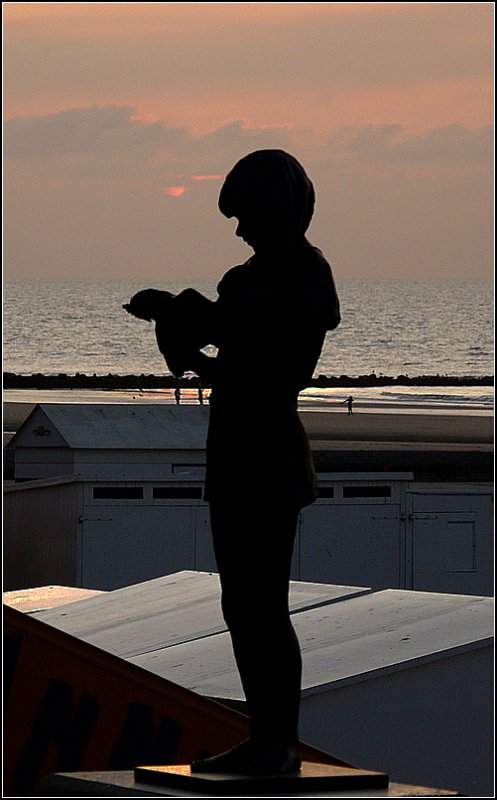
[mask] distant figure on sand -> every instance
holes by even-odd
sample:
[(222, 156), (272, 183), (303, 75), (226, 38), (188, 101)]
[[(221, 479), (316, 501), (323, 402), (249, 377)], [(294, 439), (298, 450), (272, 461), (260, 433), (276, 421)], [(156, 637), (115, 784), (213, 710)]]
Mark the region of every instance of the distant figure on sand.
[(354, 398), (350, 395), (346, 400), (342, 402), (342, 404), (346, 404), (348, 409), (348, 415), (352, 415), (353, 411), (352, 406), (353, 406)]
[(203, 395), (203, 389), (202, 384), (199, 384), (198, 387), (198, 399), (200, 404), (203, 405), (204, 400)]
[(175, 389), (174, 395), (175, 395), (176, 404), (179, 405), (181, 401), (181, 390), (179, 385), (177, 385)]
[[(171, 371), (192, 370), (211, 387), (205, 499), (209, 502), (213, 540), (222, 593), (221, 601), (246, 699), (250, 737), (229, 751), (192, 763), (191, 772), (232, 773), (247, 775), (281, 775), (301, 770), (298, 724), (302, 664), (299, 644), (290, 619), (288, 600), (292, 554), (299, 512), (318, 497), (315, 473), (309, 444), (297, 410), (298, 393), (310, 384), (327, 332), (340, 324), (339, 304), (330, 266), (321, 251), (304, 236), (314, 213), (314, 188), (300, 162), (282, 150), (260, 150), (243, 157), (228, 174), (220, 191), (219, 208), (227, 218), (237, 218), (236, 232), (255, 252), (246, 262), (229, 270), (218, 284), (218, 299), (213, 303), (190, 288), (175, 297), (149, 289), (138, 293), (126, 308), (132, 314), (137, 306), (142, 318), (155, 319), (157, 340)], [(272, 385), (271, 402), (263, 406), (244, 390), (248, 374), (259, 385)], [(200, 351), (209, 344), (218, 348), (213, 358)]]

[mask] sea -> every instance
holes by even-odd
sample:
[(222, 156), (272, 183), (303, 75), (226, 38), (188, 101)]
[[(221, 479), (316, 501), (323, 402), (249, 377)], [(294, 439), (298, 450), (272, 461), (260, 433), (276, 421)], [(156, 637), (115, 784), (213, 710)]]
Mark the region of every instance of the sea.
[[(389, 281), (385, 282), (346, 282), (336, 284), (341, 304), (342, 324), (327, 335), (315, 375), (359, 377), (365, 375), (482, 377), (494, 374), (494, 301), (492, 284), (480, 281), (442, 282)], [(143, 280), (136, 281), (5, 281), (3, 312), (4, 371), (19, 374), (156, 375), (168, 374), (167, 366), (157, 348), (153, 324), (133, 318), (121, 308), (137, 290), (150, 287), (178, 292), (191, 285), (211, 299), (217, 298), (216, 282), (186, 281), (182, 284)], [(353, 387), (355, 401), (372, 407), (385, 406), (397, 409), (458, 409), (481, 413), (492, 412), (494, 395), (492, 386), (466, 386), (462, 380), (459, 386), (419, 386)], [(343, 401), (351, 392), (346, 385), (337, 389), (310, 388), (301, 394), (301, 406), (326, 408)], [(252, 387), (260, 396), (269, 398), (271, 387)], [(275, 379), (280, 368), (276, 360), (274, 367)], [(205, 348), (208, 354), (215, 354), (214, 348)]]

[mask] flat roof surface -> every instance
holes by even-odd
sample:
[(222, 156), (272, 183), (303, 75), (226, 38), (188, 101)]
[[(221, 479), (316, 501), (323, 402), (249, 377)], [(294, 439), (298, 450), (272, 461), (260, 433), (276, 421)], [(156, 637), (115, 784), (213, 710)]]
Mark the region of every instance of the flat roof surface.
[[(358, 596), (347, 596), (335, 603), (295, 613), (292, 618), (300, 643), (303, 659), (303, 696), (372, 678), (489, 645), (493, 642), (493, 598), (387, 589)], [(130, 661), (150, 671), (206, 696), (243, 701), (244, 695), (232, 655), (229, 633), (220, 634), (132, 657)]]
[[(60, 607), (37, 613), (37, 618), (114, 654), (126, 658), (160, 650), (180, 643), (198, 640), (226, 631), (220, 605), (220, 586), (218, 574), (186, 570), (84, 599), (68, 607)], [(336, 602), (348, 597), (370, 592), (368, 587), (337, 586), (306, 582), (292, 581), (290, 585), (290, 606), (293, 613), (314, 607)]]
[[(354, 587), (292, 581), (290, 596), (293, 622), (300, 642), (304, 662), (303, 695), (364, 680), (490, 645), (493, 641), (494, 603), (493, 598), (391, 589), (373, 591), (367, 587)], [(232, 652), (230, 638), (221, 615), (219, 579), (216, 573), (184, 571), (102, 594), (36, 614), (37, 618), (126, 659), (151, 672), (207, 696), (243, 701), (244, 696)]]

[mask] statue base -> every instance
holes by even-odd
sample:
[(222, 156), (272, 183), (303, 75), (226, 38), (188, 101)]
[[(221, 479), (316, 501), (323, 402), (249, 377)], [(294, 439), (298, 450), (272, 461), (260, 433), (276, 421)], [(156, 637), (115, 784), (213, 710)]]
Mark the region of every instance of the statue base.
[(256, 794), (271, 796), (272, 792), (299, 792), (368, 789), (377, 789), (386, 788), (389, 783), (388, 774), (355, 768), (303, 761), (301, 771), (281, 776), (249, 776), (233, 774), (207, 773), (192, 773), (189, 765), (147, 766), (136, 767), (134, 773), (136, 782), (158, 785), (216, 796), (241, 794), (245, 795)]

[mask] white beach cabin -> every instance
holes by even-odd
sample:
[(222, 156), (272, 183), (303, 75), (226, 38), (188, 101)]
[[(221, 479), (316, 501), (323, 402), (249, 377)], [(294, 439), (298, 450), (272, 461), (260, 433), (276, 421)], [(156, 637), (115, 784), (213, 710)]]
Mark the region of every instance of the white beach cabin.
[(207, 523), (207, 504), (202, 501), (208, 409), (203, 407), (179, 407), (162, 404), (64, 404), (37, 405), (8, 445), (15, 450), (15, 475), (17, 483), (4, 491), (5, 515), (5, 588), (9, 589), (53, 583), (90, 588), (109, 589), (195, 566), (195, 544)]
[[(159, 404), (60, 404), (38, 404), (8, 445), (15, 451), (15, 484), (4, 488), (4, 578), (6, 590), (53, 584), (109, 590), (185, 569), (217, 570), (211, 542), (208, 504), (203, 500), (209, 407)], [(413, 473), (320, 473), (320, 497), (300, 514), (292, 567), (292, 579), (328, 583), (490, 595), (493, 589), (493, 487), (466, 486), (424, 487), (412, 484)]]
[(100, 404), (44, 403), (36, 406), (9, 443), (9, 448), (15, 448), (15, 482), (73, 474), (83, 479), (108, 483), (165, 479), (176, 481), (184, 476), (204, 478), (205, 468), (205, 450), (208, 419), (208, 408), (200, 406), (172, 406), (165, 404)]

